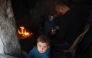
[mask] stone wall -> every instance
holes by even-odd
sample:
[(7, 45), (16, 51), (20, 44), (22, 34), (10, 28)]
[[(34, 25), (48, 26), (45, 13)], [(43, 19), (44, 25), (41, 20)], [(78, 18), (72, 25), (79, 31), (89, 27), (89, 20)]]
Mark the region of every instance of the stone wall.
[(10, 0), (0, 0), (0, 52), (1, 54), (5, 54), (13, 56), (15, 56), (19, 57), (21, 52), (20, 44), (19, 43), (19, 39), (17, 35), (16, 24), (13, 13), (11, 6), (11, 4)]

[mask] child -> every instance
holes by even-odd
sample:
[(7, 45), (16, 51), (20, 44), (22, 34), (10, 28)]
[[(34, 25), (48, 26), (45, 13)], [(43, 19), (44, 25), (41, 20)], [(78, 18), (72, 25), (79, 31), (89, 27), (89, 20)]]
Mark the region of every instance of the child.
[(50, 41), (49, 37), (44, 35), (40, 35), (37, 40), (37, 46), (34, 46), (34, 47), (29, 53), (27, 57), (28, 58), (49, 58), (50, 50)]

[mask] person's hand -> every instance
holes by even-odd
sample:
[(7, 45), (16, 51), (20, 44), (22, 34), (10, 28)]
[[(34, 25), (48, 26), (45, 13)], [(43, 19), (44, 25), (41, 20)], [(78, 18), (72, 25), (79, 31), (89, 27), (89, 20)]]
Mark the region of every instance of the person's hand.
[(56, 32), (55, 31), (51, 31), (51, 33), (53, 36)]
[(60, 28), (59, 26), (55, 26), (56, 30)]
[(53, 36), (56, 32), (56, 30), (54, 29), (52, 29), (51, 33)]

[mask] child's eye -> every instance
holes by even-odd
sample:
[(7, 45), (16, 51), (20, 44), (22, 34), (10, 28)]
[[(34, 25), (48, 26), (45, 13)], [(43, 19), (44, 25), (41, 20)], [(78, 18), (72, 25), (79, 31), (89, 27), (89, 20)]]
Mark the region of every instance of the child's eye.
[(41, 45), (38, 46), (41, 47)]
[(44, 48), (47, 48), (45, 45)]

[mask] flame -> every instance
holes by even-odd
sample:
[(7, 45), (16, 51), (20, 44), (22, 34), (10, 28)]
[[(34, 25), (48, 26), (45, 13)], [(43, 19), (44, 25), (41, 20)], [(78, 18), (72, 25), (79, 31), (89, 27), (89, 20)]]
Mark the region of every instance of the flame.
[(29, 37), (33, 35), (33, 33), (31, 33), (27, 31), (26, 31), (25, 27), (21, 26), (20, 25), (20, 29), (18, 29), (18, 34), (19, 34), (21, 38), (19, 39), (24, 39)]

